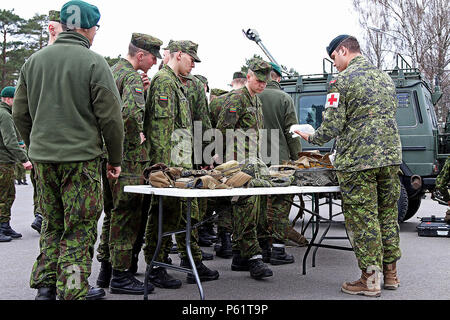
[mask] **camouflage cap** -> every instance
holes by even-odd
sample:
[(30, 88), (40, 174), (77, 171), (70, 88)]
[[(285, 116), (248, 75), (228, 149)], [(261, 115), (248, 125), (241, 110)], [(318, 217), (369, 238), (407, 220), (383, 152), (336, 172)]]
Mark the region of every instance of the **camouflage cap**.
[(246, 74), (244, 72), (238, 71), (240, 72), (235, 72), (233, 75), (233, 80), (236, 79), (246, 79)]
[(217, 88), (213, 88), (215, 89), (211, 89), (211, 95), (216, 96), (220, 96), (224, 94), (228, 93), (228, 91)]
[(165, 50), (169, 50), (169, 46), (171, 46), (174, 41), (172, 39), (170, 40), (169, 41), (168, 45), (164, 48), (162, 49)]
[(201, 62), (201, 61), (197, 55), (198, 44), (188, 40), (182, 40), (178, 41), (174, 41), (170, 43), (167, 47), (167, 49), (169, 49), (171, 53), (181, 51), (188, 54), (193, 58), (195, 62)]
[(60, 11), (54, 10), (50, 10), (48, 14), (49, 21), (61, 22), (60, 21)]
[(132, 35), (131, 42), (133, 45), (139, 48), (149, 52), (158, 58), (161, 59), (162, 57), (159, 51), (161, 46), (164, 43), (159, 39), (150, 35), (139, 33), (133, 33)]
[(267, 82), (270, 80), (270, 73), (272, 69), (272, 67), (270, 64), (263, 60), (258, 58), (254, 58), (250, 60), (248, 65), (250, 70), (252, 70), (255, 74), (258, 80), (262, 81)]

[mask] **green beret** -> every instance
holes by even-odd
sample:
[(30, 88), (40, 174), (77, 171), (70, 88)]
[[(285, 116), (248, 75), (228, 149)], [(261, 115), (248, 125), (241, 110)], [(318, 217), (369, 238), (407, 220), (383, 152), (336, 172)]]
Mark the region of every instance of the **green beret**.
[(257, 58), (254, 58), (249, 61), (249, 69), (253, 71), (255, 74), (258, 80), (262, 81), (267, 82), (270, 80), (270, 73), (272, 69), (271, 65), (265, 61), (261, 59)]
[(207, 90), (208, 93), (209, 91), (209, 87), (207, 78), (201, 75), (195, 75), (195, 77), (201, 81), (205, 86), (206, 84)]
[(9, 86), (8, 86), (4, 88), (3, 89), (1, 92), (1, 97), (9, 98), (13, 98), (15, 93), (15, 87)]
[(228, 91), (216, 88), (212, 89), (211, 90), (211, 95), (217, 96), (221, 96), (222, 95), (228, 93)]
[(233, 80), (236, 79), (246, 79), (246, 74), (243, 72), (235, 72), (233, 75)]
[(170, 43), (167, 47), (167, 49), (169, 49), (171, 53), (181, 51), (188, 54), (193, 58), (195, 62), (201, 62), (201, 61), (197, 55), (198, 44), (188, 40), (183, 40), (179, 41), (174, 41)]
[(133, 33), (132, 35), (131, 42), (133, 45), (139, 48), (149, 52), (155, 56), (160, 59), (162, 58), (159, 51), (161, 46), (163, 43), (161, 40), (155, 37), (146, 34), (138, 33)]
[(48, 14), (49, 21), (61, 22), (60, 21), (60, 11), (54, 10), (50, 10)]
[(97, 7), (86, 2), (79, 0), (73, 0), (64, 4), (62, 8), (60, 13), (61, 23), (67, 25), (68, 29), (74, 29), (78, 28), (89, 29), (97, 25), (97, 24), (100, 19), (100, 13)]
[(272, 70), (278, 74), (280, 76), (282, 76), (282, 74), (280, 66), (279, 66), (276, 64), (272, 62), (270, 62), (271, 67), (272, 65)]
[(351, 36), (345, 34), (344, 35), (340, 35), (335, 38), (331, 41), (329, 45), (326, 49), (327, 52), (331, 59), (331, 55), (335, 49), (339, 46), (340, 43), (349, 37)]

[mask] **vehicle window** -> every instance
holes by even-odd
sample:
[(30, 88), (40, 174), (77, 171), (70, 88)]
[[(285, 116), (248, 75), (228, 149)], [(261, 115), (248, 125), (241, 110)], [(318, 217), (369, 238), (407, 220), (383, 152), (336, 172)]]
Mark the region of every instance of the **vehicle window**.
[(431, 115), (432, 123), (434, 129), (437, 129), (438, 126), (437, 119), (435, 112), (434, 107), (432, 103), (431, 97), (427, 94), (425, 94), (425, 98), (427, 106), (427, 110), (430, 114)]
[(320, 95), (300, 96), (298, 104), (299, 108), (298, 112), (300, 121), (300, 124), (309, 124), (316, 129), (320, 126), (323, 120), (322, 114), (325, 108), (326, 94)]
[(413, 101), (412, 96), (410, 92), (398, 92), (397, 94), (398, 106), (396, 116), (397, 123), (399, 127), (409, 127), (416, 126), (417, 122), (416, 111), (414, 107), (415, 102)]

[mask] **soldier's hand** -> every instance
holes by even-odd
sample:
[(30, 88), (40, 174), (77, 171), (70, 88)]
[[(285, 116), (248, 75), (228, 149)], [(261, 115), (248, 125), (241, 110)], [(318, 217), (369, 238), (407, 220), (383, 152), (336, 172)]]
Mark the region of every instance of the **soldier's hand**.
[(26, 161), (28, 162), (22, 164), (25, 170), (31, 170), (33, 167), (32, 163), (30, 161)]
[(141, 140), (140, 144), (142, 144), (146, 139), (145, 135), (141, 132), (139, 133), (140, 135)]
[(298, 130), (294, 130), (294, 134), (295, 133), (302, 137), (304, 140), (308, 141), (308, 139), (310, 135), (310, 134), (302, 132)]
[(110, 179), (117, 179), (119, 176), (121, 171), (121, 167), (119, 166), (115, 167), (109, 164), (107, 164), (107, 178)]
[(142, 72), (141, 77), (143, 84), (144, 88), (144, 92), (145, 90), (146, 92), (150, 85), (150, 80), (148, 79), (148, 75), (144, 73), (143, 74)]

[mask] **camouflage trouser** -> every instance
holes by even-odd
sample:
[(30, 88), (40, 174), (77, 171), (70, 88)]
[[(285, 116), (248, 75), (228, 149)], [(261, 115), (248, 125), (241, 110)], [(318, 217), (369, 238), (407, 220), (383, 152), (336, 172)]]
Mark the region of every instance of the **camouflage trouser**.
[(261, 254), (261, 249), (258, 240), (260, 236), (258, 233), (258, 225), (260, 222), (260, 218), (265, 218), (260, 215), (260, 196), (246, 196), (244, 197), (239, 197), (238, 202), (231, 201), (233, 212), (233, 231), (232, 244), (233, 250), (240, 251), (241, 256), (244, 258), (250, 258), (255, 255)]
[(228, 232), (231, 233), (233, 232), (233, 217), (232, 219), (233, 212), (232, 208), (230, 204), (230, 198), (224, 197), (216, 197), (213, 202), (213, 208), (217, 214), (219, 214), (217, 222), (217, 227), (218, 233)]
[(25, 181), (26, 179), (26, 171), (22, 164), (23, 163), (17, 162), (15, 165), (15, 176), (16, 180), (21, 180)]
[(141, 194), (124, 192), (124, 186), (129, 185), (142, 185), (145, 183), (142, 173), (146, 166), (145, 162), (140, 162), (122, 161), (122, 172), (118, 180), (110, 180), (110, 184), (112, 192), (114, 207), (111, 212), (109, 245), (110, 249), (110, 258), (113, 269), (121, 271), (125, 271), (131, 266), (133, 246), (136, 240), (140, 227), (142, 213), (143, 195)]
[(261, 196), (261, 202), (260, 207), (261, 213), (260, 222), (258, 225), (258, 236), (260, 240), (268, 240), (272, 243), (281, 244), (285, 244), (288, 239), (288, 231), (290, 226), (289, 217), (291, 205), (288, 201), (292, 202), (295, 195), (273, 195), (271, 196)]
[(91, 266), (97, 234), (97, 223), (102, 211), (102, 199), (100, 158), (88, 161), (72, 163), (35, 163), (36, 178), (40, 195), (40, 202), (43, 218), (40, 242), (40, 253), (34, 264), (30, 280), (30, 288), (51, 287), (56, 287), (58, 298), (63, 299), (84, 299), (89, 289), (88, 279), (91, 273)]
[(97, 260), (100, 262), (110, 262), (110, 250), (109, 246), (110, 228), (111, 212), (113, 208), (113, 201), (111, 189), (107, 177), (107, 159), (102, 157), (102, 166), (101, 170), (103, 197), (103, 209), (104, 215), (101, 232), (99, 245), (97, 249)]
[(14, 171), (15, 163), (0, 163), (0, 223), (9, 222), (11, 217), (11, 208), (15, 199), (15, 188), (14, 181), (15, 175)]
[[(163, 223), (162, 232), (174, 231), (186, 228), (186, 222), (187, 200), (173, 197), (163, 197)], [(159, 196), (152, 198), (152, 204), (150, 214), (148, 218), (145, 234), (145, 244), (143, 249), (146, 262), (150, 263), (157, 246), (158, 230), (158, 222)], [(191, 251), (195, 261), (202, 261), (202, 256), (201, 251), (198, 245), (198, 232), (192, 229), (191, 236)], [(164, 261), (170, 251), (172, 242), (170, 237), (163, 237), (160, 251), (155, 261)], [(187, 257), (186, 244), (186, 233), (180, 233), (175, 236), (179, 253), (182, 259)], [(199, 221), (199, 213), (197, 199), (193, 199), (191, 209), (191, 226)]]
[(39, 193), (37, 187), (38, 187), (36, 182), (35, 171), (34, 167), (33, 167), (30, 172), (30, 179), (32, 183), (33, 187), (33, 201), (34, 207), (33, 212), (34, 216), (38, 215), (38, 214), (42, 215), (39, 203)]
[(343, 200), (343, 209), (346, 228), (357, 259), (359, 268), (367, 272), (368, 268), (378, 267), (382, 270), (382, 263), (389, 264), (399, 260), (401, 256), (399, 244), (399, 227), (397, 218), (398, 214), (397, 203), (400, 193), (400, 183), (398, 175), (399, 166), (387, 166), (378, 168), (354, 172), (337, 172)]

